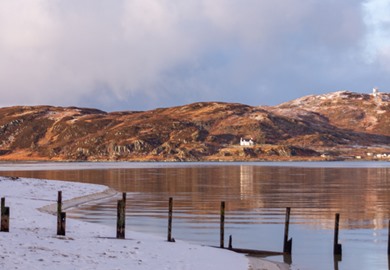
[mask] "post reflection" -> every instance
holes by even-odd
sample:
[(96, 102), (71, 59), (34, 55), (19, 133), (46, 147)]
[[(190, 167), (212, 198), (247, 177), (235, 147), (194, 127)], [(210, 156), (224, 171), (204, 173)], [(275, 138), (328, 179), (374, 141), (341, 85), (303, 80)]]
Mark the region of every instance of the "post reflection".
[[(386, 248), (387, 238), (384, 234), (390, 217), (390, 168), (330, 168), (266, 167), (254, 164), (172, 167), (110, 169), (14, 172), (0, 172), (3, 175), (65, 180), (107, 185), (119, 191), (128, 193), (128, 206), (126, 210), (131, 220), (131, 228), (147, 229), (152, 227), (159, 229), (166, 235), (167, 203), (169, 197), (173, 197), (175, 202), (173, 227), (178, 239), (189, 240), (180, 235), (193, 235), (192, 239), (205, 239), (214, 246), (218, 241), (219, 207), (221, 201), (226, 201), (226, 234), (234, 234), (234, 245), (247, 248), (281, 251), (283, 242), (283, 231), (285, 208), (290, 207), (292, 211), (290, 227), (294, 242), (294, 264), (307, 263), (306, 269), (339, 269), (341, 258), (326, 252), (326, 245), (331, 246), (335, 212), (342, 216), (340, 229), (345, 240), (345, 251), (342, 267), (349, 269), (360, 269), (360, 261), (367, 252), (373, 259), (369, 262), (375, 264), (371, 269), (390, 269), (389, 257), (378, 251)], [(115, 213), (115, 199), (111, 202), (94, 203), (82, 209), (78, 209), (82, 218), (90, 216), (95, 220), (111, 219), (110, 213)], [(285, 255), (280, 259), (292, 266), (292, 256)]]
[(294, 217), (305, 220), (309, 226), (331, 229), (334, 213), (339, 212), (345, 219), (343, 228), (364, 228), (383, 229), (390, 215), (390, 168), (310, 168), (288, 167), (267, 167), (247, 165), (237, 166), (205, 166), (169, 168), (159, 167), (160, 168), (88, 170), (35, 171), (1, 172), (2, 175), (31, 177), (103, 184), (114, 188), (120, 192), (139, 194), (143, 201), (148, 195), (154, 208), (162, 208), (169, 196), (177, 197), (178, 204), (186, 205), (193, 204), (194, 211), (208, 213), (219, 209), (217, 202), (223, 200), (229, 202), (229, 211), (263, 211), (263, 209), (284, 208), (289, 207), (294, 208)]

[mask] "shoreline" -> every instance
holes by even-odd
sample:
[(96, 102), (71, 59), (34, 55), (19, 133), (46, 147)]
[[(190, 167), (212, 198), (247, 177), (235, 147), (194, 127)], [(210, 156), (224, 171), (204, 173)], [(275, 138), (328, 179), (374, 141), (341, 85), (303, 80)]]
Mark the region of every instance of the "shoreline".
[[(107, 199), (115, 196), (119, 194), (120, 193), (111, 188), (107, 188), (106, 190), (96, 193), (85, 195), (78, 197), (73, 198), (62, 202), (62, 210), (65, 210), (80, 206), (80, 205), (91, 202), (96, 201)], [(40, 208), (38, 210), (52, 215), (56, 215), (57, 211), (57, 203), (52, 203), (54, 204), (47, 205)]]
[(114, 239), (115, 230), (106, 225), (87, 223), (72, 219), (67, 219), (66, 230), (66, 236), (55, 236), (56, 220), (54, 216), (56, 212), (56, 198), (58, 189), (63, 191), (63, 210), (68, 209), (91, 201), (95, 201), (115, 196), (120, 193), (112, 189), (100, 185), (50, 180), (21, 178), (13, 179), (6, 177), (0, 177), (0, 196), (6, 198), (6, 206), (10, 207), (10, 233), (1, 232), (2, 240), (0, 246), (5, 251), (0, 258), (0, 268), (7, 269), (31, 269), (31, 265), (35, 265), (39, 269), (102, 269), (155, 269), (160, 268), (173, 269), (247, 269), (254, 270), (263, 269), (276, 270), (289, 268), (280, 268), (280, 264), (257, 258), (252, 258), (225, 250), (190, 244), (179, 240), (174, 244), (166, 242), (163, 238), (130, 231), (126, 232), (127, 236), (125, 240)]
[(290, 268), (288, 265), (283, 263), (271, 261), (265, 258), (260, 258), (248, 256), (247, 257), (249, 261), (249, 269), (247, 270), (289, 270)]

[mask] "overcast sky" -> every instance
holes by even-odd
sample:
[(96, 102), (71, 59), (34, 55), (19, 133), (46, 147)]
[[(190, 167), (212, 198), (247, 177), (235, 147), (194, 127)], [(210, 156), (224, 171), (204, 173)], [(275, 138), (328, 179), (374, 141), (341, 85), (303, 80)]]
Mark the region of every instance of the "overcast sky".
[(214, 101), (237, 102), (252, 105), (274, 105), (306, 95), (319, 94), (342, 90), (369, 93), (374, 86), (385, 92), (390, 91), (390, 0), (217, 0), (0, 0), (0, 106), (45, 104), (52, 105), (93, 107), (108, 111), (123, 110), (140, 110), (181, 105), (199, 101)]

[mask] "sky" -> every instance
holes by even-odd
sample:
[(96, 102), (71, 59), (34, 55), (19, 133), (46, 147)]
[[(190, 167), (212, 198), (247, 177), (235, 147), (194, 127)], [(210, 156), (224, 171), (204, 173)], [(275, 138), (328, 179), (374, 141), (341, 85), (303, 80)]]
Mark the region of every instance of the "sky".
[(44, 105), (92, 107), (107, 111), (130, 110), (147, 110), (162, 107), (176, 106), (201, 101), (237, 102), (255, 106), (260, 105), (275, 105), (307, 95), (328, 93), (341, 90), (368, 93), (375, 87), (384, 92), (390, 91), (390, 0), (221, 0), (5, 0), (0, 0), (0, 107), (19, 105)]

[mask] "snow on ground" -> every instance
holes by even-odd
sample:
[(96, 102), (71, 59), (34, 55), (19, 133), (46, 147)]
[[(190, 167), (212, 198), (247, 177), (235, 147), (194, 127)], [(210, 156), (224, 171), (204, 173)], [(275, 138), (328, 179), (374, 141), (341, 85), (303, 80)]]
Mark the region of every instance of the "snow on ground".
[[(6, 206), (10, 207), (10, 232), (0, 232), (0, 269), (54, 269), (58, 270), (65, 269), (157, 269), (161, 270), (168, 269), (176, 270), (183, 269), (220, 269), (227, 270), (248, 269), (248, 260), (245, 256), (225, 250), (189, 244), (184, 242), (168, 243), (163, 238), (127, 231), (125, 240), (115, 240), (116, 233), (115, 229), (104, 225), (87, 223), (71, 219), (66, 219), (66, 236), (56, 236), (56, 216), (37, 210), (42, 207), (46, 212), (54, 208), (47, 205), (56, 205), (58, 191), (62, 191), (64, 206), (75, 206), (64, 201), (78, 197), (103, 192), (103, 196), (111, 196), (106, 186), (70, 182), (22, 178), (14, 180), (4, 177), (0, 177), (0, 197), (5, 197)], [(80, 204), (86, 197), (75, 201)]]

